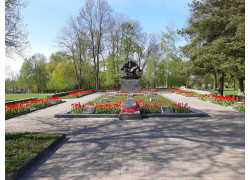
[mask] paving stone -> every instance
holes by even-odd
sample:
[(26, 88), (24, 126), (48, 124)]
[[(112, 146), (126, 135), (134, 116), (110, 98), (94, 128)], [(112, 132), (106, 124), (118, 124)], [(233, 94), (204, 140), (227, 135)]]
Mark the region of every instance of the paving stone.
[(22, 179), (101, 179), (135, 179), (180, 180), (178, 179), (191, 180), (201, 179), (206, 180), (212, 179), (216, 180), (245, 179), (245, 146), (245, 127), (244, 114), (238, 112), (232, 109), (203, 101), (199, 100), (194, 97), (186, 97), (172, 93), (160, 92), (166, 98), (185, 103), (194, 108), (209, 113), (210, 117), (194, 118), (149, 118), (141, 120), (124, 121), (120, 121), (113, 119), (67, 119), (54, 118), (54, 113), (69, 109), (71, 104), (77, 102), (86, 103), (104, 94), (105, 93), (96, 93), (76, 99), (67, 99), (64, 103), (14, 118), (5, 121), (5, 128), (6, 132), (22, 132), (29, 131), (33, 132), (37, 131), (42, 132), (61, 132), (67, 134), (67, 139), (62, 143), (51, 153), (32, 168), (32, 170), (28, 171)]

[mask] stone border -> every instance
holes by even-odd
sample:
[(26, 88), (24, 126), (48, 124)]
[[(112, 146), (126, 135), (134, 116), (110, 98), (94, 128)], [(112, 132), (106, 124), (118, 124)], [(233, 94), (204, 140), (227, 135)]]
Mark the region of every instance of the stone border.
[(157, 117), (205, 117), (209, 116), (208, 114), (202, 111), (192, 108), (189, 109), (193, 112), (189, 113), (164, 113), (166, 114), (160, 113), (145, 114), (141, 114), (142, 118)]
[[(163, 114), (159, 113), (145, 114), (141, 114), (142, 119), (143, 118), (156, 117), (204, 117), (209, 116), (208, 114), (202, 111), (192, 108), (189, 109), (193, 112), (189, 113), (169, 113)], [(69, 114), (70, 110), (66, 110), (55, 114), (54, 117), (55, 118), (117, 118), (117, 119), (119, 118), (119, 114)]]
[(66, 138), (66, 134), (63, 134), (59, 137), (43, 150), (39, 153), (33, 158), (27, 162), (23, 164), (20, 168), (13, 172), (6, 175), (5, 174), (5, 179), (8, 180), (14, 180), (20, 178), (24, 173), (26, 171), (31, 167), (37, 163), (37, 162), (43, 158), (49, 153), (60, 143)]
[(62, 103), (55, 104), (42, 108), (28, 111), (24, 113), (16, 115), (6, 118), (5, 117), (5, 121), (13, 118), (27, 114), (33, 112), (44, 109), (57, 105), (67, 102), (65, 101), (60, 102)]

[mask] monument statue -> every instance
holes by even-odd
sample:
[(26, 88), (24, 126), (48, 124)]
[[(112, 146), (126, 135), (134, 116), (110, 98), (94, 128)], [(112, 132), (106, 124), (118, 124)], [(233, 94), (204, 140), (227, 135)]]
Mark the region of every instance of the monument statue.
[(132, 61), (133, 60), (128, 60), (121, 68), (121, 70), (123, 70), (125, 74), (125, 75), (120, 78), (125, 79), (137, 79), (141, 78), (137, 75), (137, 70), (138, 72), (142, 72), (142, 71), (136, 62)]
[(121, 91), (128, 91), (130, 92), (137, 91), (141, 90), (140, 85), (140, 76), (137, 75), (137, 72), (142, 72), (142, 71), (136, 62), (132, 61), (133, 60), (128, 60), (121, 68), (122, 71), (124, 71), (125, 75), (120, 78), (122, 78), (121, 85)]

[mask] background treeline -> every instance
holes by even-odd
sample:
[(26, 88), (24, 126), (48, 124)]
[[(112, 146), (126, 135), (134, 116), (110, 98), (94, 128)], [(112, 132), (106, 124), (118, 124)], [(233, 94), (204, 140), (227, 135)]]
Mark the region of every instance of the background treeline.
[[(203, 86), (207, 88), (209, 84), (213, 84), (214, 89), (219, 89), (219, 93), (222, 94), (224, 85), (235, 88), (239, 88), (241, 95), (244, 91), (245, 67), (245, 4), (244, 0), (208, 0), (198, 1), (194, 0), (190, 5), (190, 14), (187, 27), (180, 30), (176, 30), (171, 25), (167, 25), (166, 29), (159, 34), (149, 34), (145, 32), (138, 21), (131, 19), (124, 15), (119, 14), (113, 11), (107, 2), (103, 0), (87, 0), (76, 17), (70, 17), (66, 25), (58, 33), (56, 42), (61, 51), (53, 53), (48, 60), (43, 54), (35, 54), (24, 60), (19, 76), (9, 76), (10, 78), (6, 80), (6, 87), (18, 86), (33, 92), (54, 92), (71, 90), (76, 89), (101, 89), (105, 88), (116, 89), (120, 88), (121, 77), (124, 73), (119, 69), (127, 60), (131, 59), (137, 62), (143, 71), (141, 74), (141, 87), (171, 87), (186, 86), (195, 88)], [(179, 48), (177, 44), (181, 36), (185, 37), (188, 43), (184, 46)]]

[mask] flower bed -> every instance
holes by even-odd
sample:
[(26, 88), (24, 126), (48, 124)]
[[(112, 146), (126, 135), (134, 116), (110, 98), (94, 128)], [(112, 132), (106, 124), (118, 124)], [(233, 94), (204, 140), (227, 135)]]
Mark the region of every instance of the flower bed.
[(237, 98), (230, 96), (222, 96), (210, 94), (204, 94), (206, 95), (201, 95), (200, 94), (199, 99), (206, 101), (209, 101), (213, 103), (218, 104), (225, 106), (229, 106), (236, 103), (237, 102), (242, 100), (242, 98), (236, 97)]
[(245, 111), (245, 101), (243, 101), (239, 103), (240, 104), (236, 106), (235, 109), (239, 111)]
[[(90, 102), (85, 105), (83, 103), (81, 106), (80, 102), (71, 104), (71, 109), (70, 113), (73, 114), (81, 114), (85, 106), (90, 105), (90, 106), (94, 106), (96, 107), (95, 114), (119, 114), (121, 109), (121, 104), (125, 101), (123, 100), (112, 103), (102, 104), (101, 104)], [(191, 112), (187, 104), (179, 103), (171, 103), (163, 102), (155, 103), (151, 105), (147, 103), (144, 103), (144, 100), (138, 99), (134, 101), (136, 101), (138, 102), (140, 106), (140, 110), (142, 114), (159, 113), (161, 113), (161, 106), (165, 106), (168, 105), (172, 107), (175, 114), (176, 113), (189, 113)]]
[(128, 91), (120, 92), (119, 90), (116, 94), (116, 96), (127, 96), (128, 95)]
[(88, 90), (84, 90), (68, 93), (70, 94), (64, 97), (64, 98), (68, 99), (73, 98), (77, 98), (82, 97), (86, 95), (90, 94), (96, 91), (95, 89), (92, 89)]
[(5, 119), (7, 119), (15, 116), (20, 115), (27, 113), (31, 111), (31, 107), (38, 109), (45, 108), (53, 104), (57, 104), (62, 102), (61, 97), (53, 97), (49, 98), (36, 99), (28, 101), (23, 101), (18, 103), (12, 104), (7, 104), (5, 107)]
[(97, 114), (119, 114), (120, 112), (122, 102), (125, 102), (123, 101), (118, 101), (114, 103), (100, 104), (91, 102), (87, 103), (87, 105), (94, 106), (96, 107), (95, 112)]
[(188, 91), (184, 90), (171, 88), (167, 88), (167, 90), (174, 92), (181, 95), (188, 96), (188, 97), (195, 96), (199, 95), (199, 94), (192, 91)]

